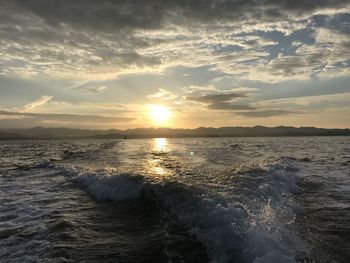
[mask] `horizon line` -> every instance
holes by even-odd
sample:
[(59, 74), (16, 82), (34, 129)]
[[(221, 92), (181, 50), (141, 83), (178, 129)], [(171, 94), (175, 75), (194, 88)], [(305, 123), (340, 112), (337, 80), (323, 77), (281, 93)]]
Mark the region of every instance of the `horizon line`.
[(57, 127), (53, 127), (47, 126), (49, 127), (41, 126), (35, 126), (27, 128), (21, 127), (23, 128), (15, 128), (11, 127), (7, 128), (1, 127), (0, 130), (27, 130), (39, 128), (44, 129), (66, 129), (79, 130), (102, 131), (116, 130), (123, 131), (141, 129), (153, 129), (158, 130), (162, 129), (175, 130), (187, 130), (206, 129), (210, 129), (233, 128), (259, 128), (257, 127), (266, 128), (297, 128), (295, 129), (307, 128), (326, 129), (331, 130), (333, 129), (346, 130), (350, 129), (350, 127), (341, 128), (337, 127), (328, 128), (324, 127), (310, 126), (293, 126), (285, 125), (271, 126), (259, 125), (255, 125), (253, 126), (221, 126), (217, 127), (207, 126), (200, 126), (195, 128), (161, 127), (137, 127), (124, 129), (122, 128), (113, 128), (101, 129), (87, 128), (67, 127), (63, 126)]

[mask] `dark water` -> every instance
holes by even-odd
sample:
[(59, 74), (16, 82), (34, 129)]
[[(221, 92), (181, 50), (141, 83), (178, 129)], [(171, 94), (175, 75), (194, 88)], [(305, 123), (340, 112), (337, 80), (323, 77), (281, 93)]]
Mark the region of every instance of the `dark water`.
[(348, 262), (350, 254), (350, 146), (348, 137), (300, 137), (290, 138), (149, 139), (141, 140), (27, 141), (0, 141), (0, 262), (257, 262)]

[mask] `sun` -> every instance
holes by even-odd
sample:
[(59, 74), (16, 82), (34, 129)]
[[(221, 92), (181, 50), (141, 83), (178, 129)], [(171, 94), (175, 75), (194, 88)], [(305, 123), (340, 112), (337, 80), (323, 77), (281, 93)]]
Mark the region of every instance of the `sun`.
[(163, 106), (159, 105), (149, 105), (149, 109), (148, 113), (153, 122), (160, 125), (161, 124), (166, 124), (169, 120), (171, 116), (171, 111), (167, 108)]

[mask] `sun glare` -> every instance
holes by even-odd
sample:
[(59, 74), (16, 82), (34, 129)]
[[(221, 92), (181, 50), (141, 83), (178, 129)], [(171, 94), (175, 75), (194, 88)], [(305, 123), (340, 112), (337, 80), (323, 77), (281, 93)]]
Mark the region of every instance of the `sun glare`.
[(171, 115), (171, 113), (166, 107), (159, 105), (149, 105), (149, 115), (153, 122), (154, 122), (157, 124), (163, 124), (167, 123)]

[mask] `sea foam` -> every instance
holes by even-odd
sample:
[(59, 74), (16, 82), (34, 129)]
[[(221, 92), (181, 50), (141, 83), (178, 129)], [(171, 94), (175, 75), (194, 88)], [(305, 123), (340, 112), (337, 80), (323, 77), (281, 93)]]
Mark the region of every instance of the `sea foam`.
[(136, 174), (120, 173), (114, 170), (98, 170), (84, 169), (80, 167), (65, 167), (65, 175), (69, 176), (75, 183), (83, 187), (98, 199), (119, 201), (139, 198), (142, 191), (148, 191), (155, 195), (164, 209), (181, 224), (187, 227), (192, 234), (206, 246), (212, 262), (295, 262), (296, 252), (303, 246), (291, 226), (294, 221), (296, 214), (301, 211), (294, 201), (293, 194), (298, 191), (295, 174), (297, 170), (295, 166), (296, 160), (287, 157), (276, 160), (270, 160), (256, 164), (247, 165), (233, 169), (225, 181), (213, 188), (200, 186), (193, 183), (189, 184), (185, 179), (160, 183), (144, 176)]

